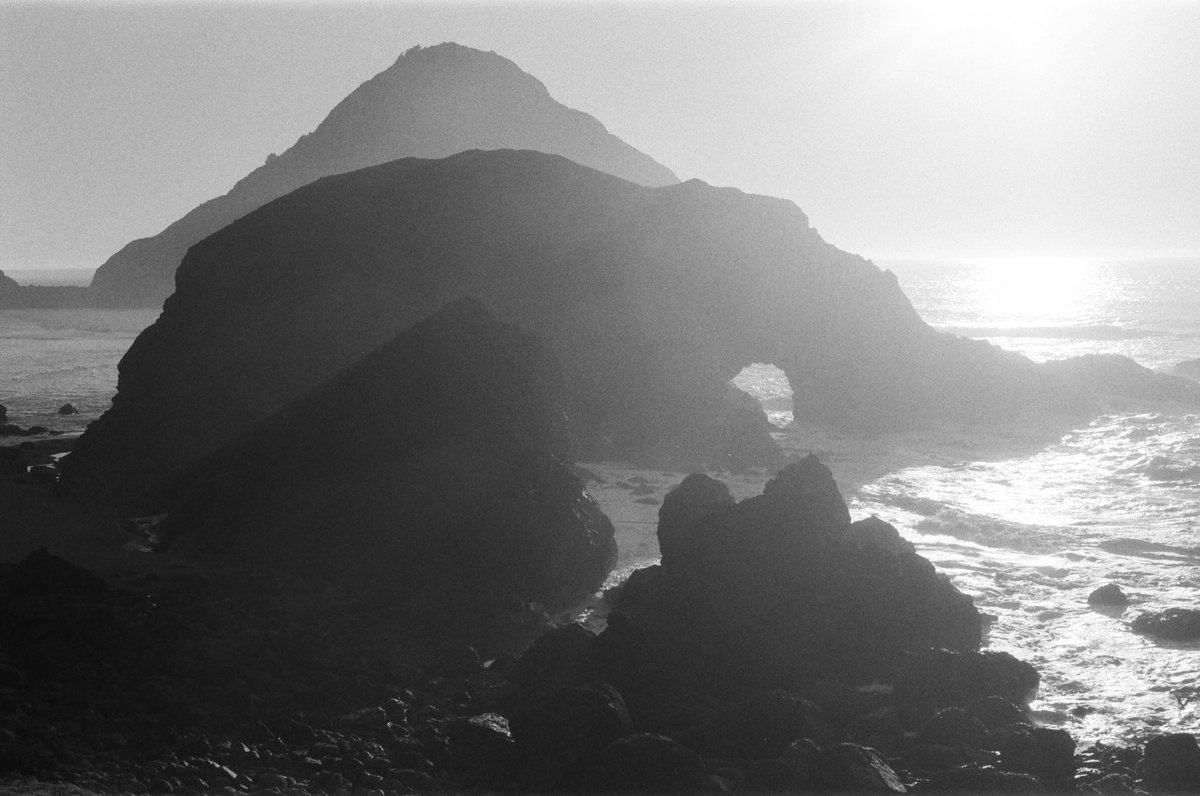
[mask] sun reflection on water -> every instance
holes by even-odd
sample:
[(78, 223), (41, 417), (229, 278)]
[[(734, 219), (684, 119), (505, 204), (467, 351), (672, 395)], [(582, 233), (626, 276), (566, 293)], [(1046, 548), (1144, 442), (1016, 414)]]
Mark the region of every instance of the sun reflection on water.
[(1056, 325), (1098, 320), (1095, 316), (1095, 309), (1102, 299), (1103, 281), (1099, 272), (1101, 263), (1093, 259), (1064, 257), (1026, 257), (981, 258), (967, 262), (969, 266), (980, 269), (979, 277), (974, 284), (975, 295), (962, 297), (974, 301), (979, 318), (1007, 318), (1005, 325), (1018, 326), (1035, 323)]

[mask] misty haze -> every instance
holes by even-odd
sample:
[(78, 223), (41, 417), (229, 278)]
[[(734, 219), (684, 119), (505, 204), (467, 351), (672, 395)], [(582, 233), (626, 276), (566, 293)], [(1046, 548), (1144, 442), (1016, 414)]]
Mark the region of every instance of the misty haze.
[(1200, 60), (1200, 6), (915, 0), (837, 4), (36, 4), (0, 4), (4, 190), (0, 194), (0, 792), (147, 793), (673, 792), (1200, 792), (1200, 509)]

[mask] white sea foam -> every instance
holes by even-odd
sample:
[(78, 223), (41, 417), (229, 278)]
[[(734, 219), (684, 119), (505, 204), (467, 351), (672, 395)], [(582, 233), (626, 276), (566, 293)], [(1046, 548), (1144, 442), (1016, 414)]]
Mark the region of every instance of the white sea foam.
[[(994, 619), (988, 644), (1032, 662), (1042, 674), (1043, 682), (1036, 707), (1040, 720), (1068, 728), (1081, 740), (1132, 741), (1162, 731), (1193, 732), (1200, 715), (1200, 644), (1161, 644), (1131, 633), (1127, 622), (1142, 611), (1200, 605), (1200, 415), (1168, 406), (1107, 414), (1072, 428), (1010, 428), (973, 432), (958, 427), (863, 441), (792, 427), (789, 447), (824, 450), (847, 495), (854, 517), (876, 514), (891, 522)], [(1093, 353), (1120, 353), (1150, 367), (1167, 370), (1182, 361), (1200, 359), (1200, 262), (1118, 264), (1073, 262), (1071, 281), (1050, 280), (1062, 301), (1021, 302), (1039, 290), (1037, 268), (1005, 273), (1001, 262), (982, 269), (933, 263), (895, 269), (918, 311), (939, 328), (982, 338), (1041, 360)], [(1134, 599), (1127, 611), (1096, 611), (1086, 604), (1091, 590), (1115, 581)]]

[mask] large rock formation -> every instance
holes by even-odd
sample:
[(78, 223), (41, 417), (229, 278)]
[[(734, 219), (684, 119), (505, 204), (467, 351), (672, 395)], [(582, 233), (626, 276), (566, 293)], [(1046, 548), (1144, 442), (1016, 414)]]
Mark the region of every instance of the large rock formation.
[(317, 179), (405, 157), (439, 158), (470, 149), (520, 148), (552, 153), (644, 185), (664, 185), (679, 182), (672, 172), (606, 131), (593, 116), (561, 105), (551, 97), (542, 83), (502, 56), (449, 43), (408, 50), (391, 66), (349, 94), (316, 129), (242, 179), (226, 194), (202, 204), (155, 236), (130, 242), (101, 266), (92, 283), (92, 298), (101, 306), (158, 306), (174, 289), (174, 272), (190, 246), (261, 205)]
[(853, 522), (828, 469), (812, 455), (781, 470), (760, 496), (732, 503), (718, 481), (693, 474), (663, 501), (658, 535), (666, 543), (662, 563), (629, 582), (634, 586), (619, 600), (618, 609), (640, 620), (662, 647), (653, 655), (670, 669), (672, 660), (700, 661), (732, 679), (774, 688), (831, 676), (895, 676), (905, 660), (900, 653), (940, 648), (961, 653), (978, 651), (982, 638), (982, 620), (971, 600), (938, 574), (893, 527), (875, 517)]
[[(1081, 374), (1050, 370), (992, 346), (936, 333), (919, 319), (892, 275), (823, 241), (795, 204), (695, 182), (649, 189), (558, 157), (532, 152), (472, 151), (438, 161), (407, 159), (317, 181), (250, 213), (192, 248), (178, 273), (178, 289), (155, 324), (142, 333), (122, 361), (115, 405), (81, 437), (66, 476), (78, 489), (130, 503), (392, 338), (395, 334), (453, 299), (477, 295), (500, 317), (540, 333), (555, 350), (565, 370), (570, 418), (584, 458), (616, 457), (691, 466), (730, 442), (759, 451), (772, 445), (764, 424), (731, 423), (725, 383), (751, 361), (773, 362), (786, 372), (794, 392), (797, 418), (864, 429), (903, 428), (936, 419), (983, 421), (1013, 419), (1027, 409), (1079, 409), (1089, 394), (1072, 386)], [(1198, 391), (1197, 384), (1144, 374)]]
[(397, 601), (416, 600), (427, 618), (447, 614), (480, 618), (516, 599), (558, 609), (597, 590), (616, 558), (612, 527), (569, 469), (571, 451), (562, 408), (563, 382), (554, 354), (532, 334), (492, 320), (478, 302), (463, 299), (399, 335), (356, 365), (216, 452), (176, 482), (162, 497), (172, 513), (163, 530), (169, 544), (252, 560), (354, 584), (355, 592), (380, 594)]

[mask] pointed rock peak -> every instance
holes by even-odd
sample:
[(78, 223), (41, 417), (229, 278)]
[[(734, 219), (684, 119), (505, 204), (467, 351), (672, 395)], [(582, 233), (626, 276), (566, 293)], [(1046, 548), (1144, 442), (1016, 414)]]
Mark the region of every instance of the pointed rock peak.
[(849, 511), (839, 491), (831, 471), (814, 455), (810, 454), (803, 459), (786, 466), (764, 488), (764, 497), (793, 504), (807, 516), (822, 516), (832, 520), (837, 528), (849, 527), (850, 521)]

